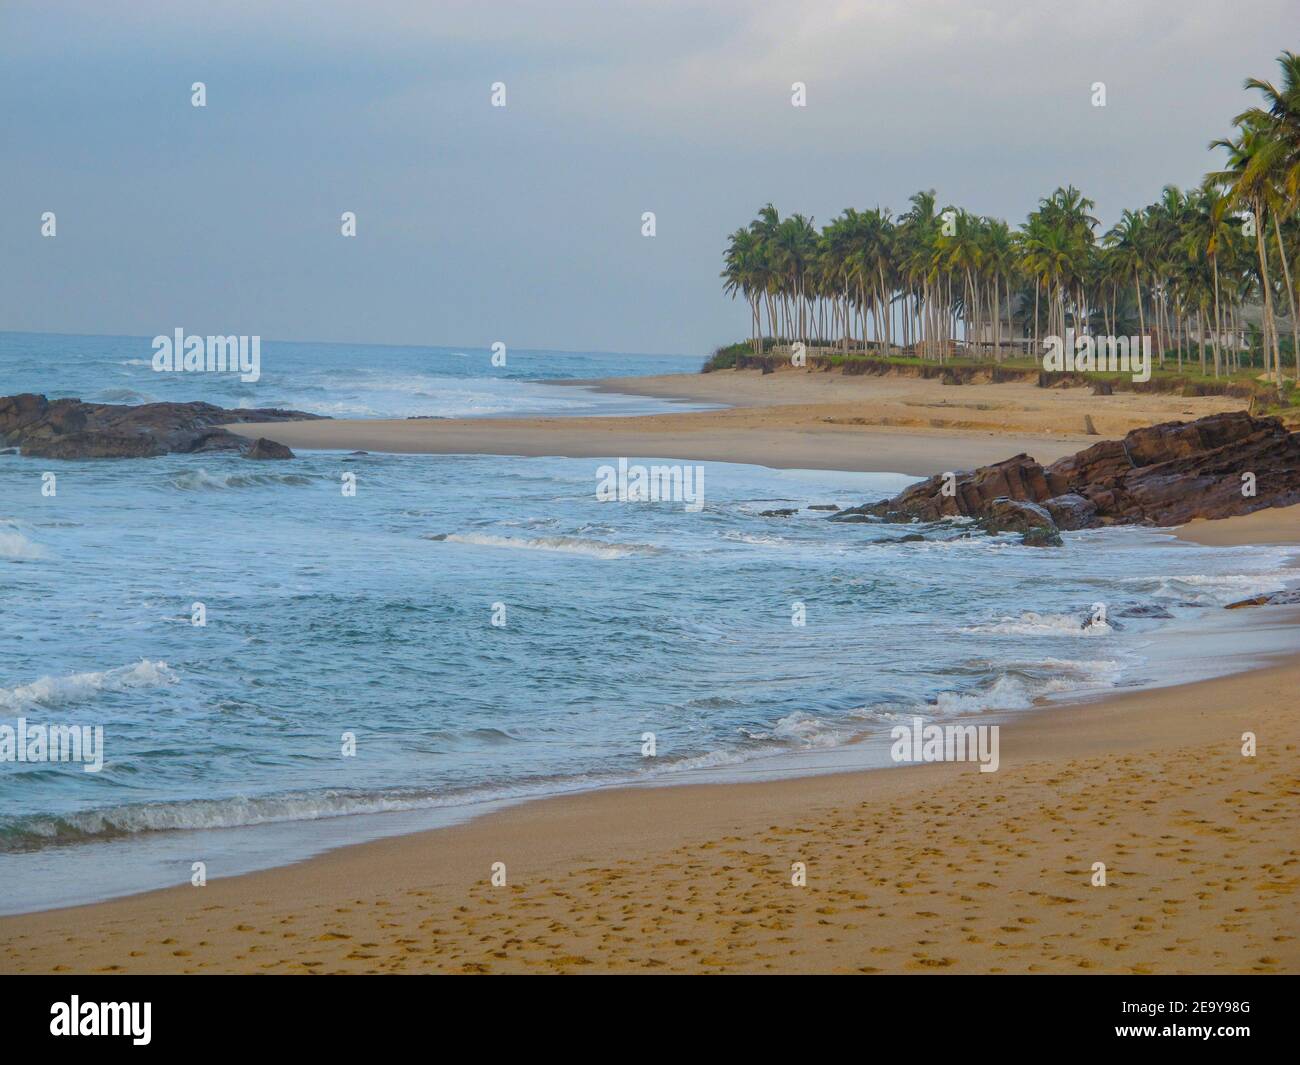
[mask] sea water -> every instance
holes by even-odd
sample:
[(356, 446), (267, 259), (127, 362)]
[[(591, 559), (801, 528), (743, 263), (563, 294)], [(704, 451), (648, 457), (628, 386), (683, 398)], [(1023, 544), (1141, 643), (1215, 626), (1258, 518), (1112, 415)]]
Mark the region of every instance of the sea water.
[[(812, 505), (853, 505), (897, 492), (914, 478), (704, 463), (704, 504), (618, 502), (598, 495), (599, 467), (629, 456), (575, 459), (302, 452), (293, 462), (252, 462), (230, 454), (67, 462), (0, 456), (0, 722), (103, 726), (103, 769), (90, 774), (74, 763), (0, 763), (0, 910), (12, 913), (189, 881), (196, 861), (215, 877), (294, 860), (339, 843), (442, 823), (511, 800), (630, 783), (731, 779), (864, 764), (894, 723), (912, 718), (1012, 720), (1040, 699), (1162, 679), (1151, 652), (1162, 630), (1220, 617), (1223, 603), (1282, 586), (1289, 575), (1287, 550), (1196, 548), (1155, 530), (1113, 529), (1066, 533), (1064, 548), (1033, 549), (954, 525), (921, 529), (927, 540), (899, 542), (918, 527), (834, 523)], [(192, 398), (375, 416), (658, 409), (656, 401), (556, 388), (545, 380), (695, 369), (699, 360), (551, 353), (520, 357), (519, 377), (498, 377), (486, 352), (268, 344), (257, 391), (199, 374), (190, 383), (133, 366), (120, 384), (109, 380), (146, 340), (0, 336), (0, 394), (30, 389), (91, 399)], [(1161, 608), (1168, 618), (1125, 616), (1136, 606)], [(57, 495), (42, 494), (43, 472), (56, 473)], [(1101, 603), (1108, 621), (1087, 626)]]

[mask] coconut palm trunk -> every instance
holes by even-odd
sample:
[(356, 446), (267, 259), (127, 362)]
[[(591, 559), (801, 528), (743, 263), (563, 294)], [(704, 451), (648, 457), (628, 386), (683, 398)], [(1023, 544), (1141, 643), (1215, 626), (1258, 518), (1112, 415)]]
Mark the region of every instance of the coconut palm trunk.
[[(1263, 203), (1257, 199), (1254, 206), (1255, 224), (1264, 310), (1264, 330), (1263, 341), (1266, 362), (1265, 371), (1273, 373), (1278, 384), (1281, 384), (1280, 360), (1276, 344), (1276, 329), (1272, 299), (1272, 288), (1269, 276), (1265, 240), (1264, 236), (1266, 221), (1263, 215)], [(1271, 355), (1274, 364), (1271, 368), (1267, 362)], [(1270, 348), (1270, 336), (1273, 340)]]
[[(1293, 357), (1296, 361), (1295, 380), (1300, 381), (1300, 322), (1297, 318), (1294, 286), (1291, 279), (1291, 275), (1281, 236), (1280, 224), (1276, 211), (1274, 215), (1274, 230), (1280, 257), (1288, 299), (1288, 303), (1292, 326), (1293, 340)], [(1278, 374), (1278, 384), (1282, 383), (1282, 372), (1279, 359)]]

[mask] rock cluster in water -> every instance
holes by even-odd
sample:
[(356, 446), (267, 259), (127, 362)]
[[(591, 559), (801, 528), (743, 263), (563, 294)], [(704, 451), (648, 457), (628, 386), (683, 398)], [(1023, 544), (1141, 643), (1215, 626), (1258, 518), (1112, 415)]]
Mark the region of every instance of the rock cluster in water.
[(1169, 422), (1130, 431), (1122, 440), (1102, 442), (1044, 467), (1025, 454), (973, 470), (934, 476), (886, 500), (837, 512), (828, 521), (930, 522), (957, 517), (974, 518), (990, 532), (1021, 531), (1027, 544), (1059, 544), (1059, 531), (1117, 524), (1176, 526), (1197, 518), (1217, 519), (1300, 502), (1300, 433), (1291, 433), (1277, 418), (1257, 418), (1243, 411), (1210, 415), (1192, 422)]
[(85, 403), (79, 399), (48, 400), (44, 395), (27, 393), (0, 398), (0, 445), (18, 448), (23, 456), (59, 459), (149, 457), (172, 453), (236, 451), (251, 459), (286, 459), (294, 457), (290, 448), (266, 438), (251, 440), (219, 427), (225, 424), (275, 422), (314, 419), (320, 416), (297, 411), (277, 409), (226, 409), (202, 402), (131, 405)]

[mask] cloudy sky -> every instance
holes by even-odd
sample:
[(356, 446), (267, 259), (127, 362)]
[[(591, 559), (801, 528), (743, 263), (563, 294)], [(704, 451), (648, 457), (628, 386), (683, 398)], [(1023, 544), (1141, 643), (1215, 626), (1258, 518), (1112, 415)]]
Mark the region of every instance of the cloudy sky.
[[(1096, 201), (1103, 222), (1156, 198), (1164, 183), (1193, 184), (1214, 160), (1206, 146), (1250, 100), (1240, 83), (1249, 74), (1273, 79), (1279, 50), (1300, 48), (1294, 0), (1115, 0), (1019, 3), (1008, 0), (513, 2), (506, 0), (211, 0), (0, 0), (0, 330), (153, 335), (176, 329), (287, 339), (613, 351), (700, 353), (748, 332), (748, 312), (722, 295), (717, 275), (726, 236), (769, 200), (824, 222), (845, 206), (905, 208), (909, 193), (933, 186), (942, 200), (1019, 222), (1042, 194), (1071, 181)], [(358, 237), (340, 236), (341, 212), (357, 212)], [(57, 238), (41, 237), (40, 216), (56, 212)], [(807, 83), (807, 107), (791, 107), (791, 84)], [(490, 106), (491, 83), (506, 83), (507, 107)], [(207, 108), (190, 106), (194, 81), (207, 84)], [(656, 212), (657, 236), (641, 236), (642, 212)], [(1106, 83), (1107, 107), (1091, 106), (1091, 84)]]

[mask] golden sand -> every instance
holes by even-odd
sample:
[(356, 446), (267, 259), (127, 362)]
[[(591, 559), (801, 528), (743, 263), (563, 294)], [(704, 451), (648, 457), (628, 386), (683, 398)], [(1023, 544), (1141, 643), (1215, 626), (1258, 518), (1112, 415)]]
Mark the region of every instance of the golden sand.
[[(599, 390), (733, 405), (729, 409), (618, 418), (602, 417), (370, 420), (328, 420), (267, 425), (233, 425), (231, 430), (253, 437), (265, 434), (293, 448), (426, 453), (468, 453), (583, 457), (637, 456), (751, 463), (775, 467), (897, 472), (921, 476), (995, 462), (1022, 451), (1045, 463), (1140, 426), (1242, 408), (1242, 401), (1224, 397), (1187, 398), (1162, 394), (1092, 396), (1088, 389), (1040, 389), (1026, 383), (948, 386), (933, 380), (795, 372), (724, 371), (719, 373), (604, 380)], [(1088, 434), (1087, 418), (1098, 436)]]

